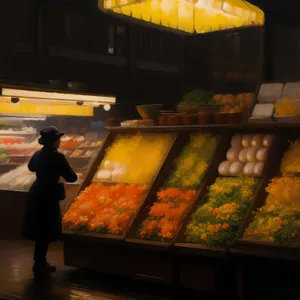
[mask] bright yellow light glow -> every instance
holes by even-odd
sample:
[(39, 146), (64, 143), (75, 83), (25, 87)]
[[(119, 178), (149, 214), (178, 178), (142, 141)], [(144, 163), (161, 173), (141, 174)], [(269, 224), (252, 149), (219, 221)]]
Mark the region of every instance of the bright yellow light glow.
[(203, 33), (247, 26), (262, 26), (264, 23), (264, 12), (257, 7), (243, 0), (98, 0), (99, 9), (110, 10), (115, 13), (124, 15), (149, 22), (166, 27), (190, 33)]
[(11, 103), (1, 103), (0, 108), (0, 114), (19, 115), (54, 115), (75, 116), (94, 116), (94, 111), (93, 107), (83, 106), (78, 106), (50, 104), (29, 104), (21, 102), (17, 104)]

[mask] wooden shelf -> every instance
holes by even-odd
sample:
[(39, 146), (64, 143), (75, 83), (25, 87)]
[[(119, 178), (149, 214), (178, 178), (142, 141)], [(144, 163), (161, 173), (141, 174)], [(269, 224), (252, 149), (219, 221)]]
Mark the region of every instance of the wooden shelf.
[(300, 123), (288, 123), (270, 122), (268, 123), (254, 123), (234, 125), (223, 124), (221, 125), (218, 124), (204, 125), (176, 126), (152, 126), (134, 127), (130, 127), (112, 126), (106, 127), (107, 130), (113, 132), (133, 132), (137, 131), (146, 132), (181, 132), (200, 131), (204, 130), (205, 131), (213, 130), (224, 131), (242, 131), (240, 130), (247, 131), (260, 130), (277, 131), (283, 129), (283, 130), (288, 129), (300, 129)]

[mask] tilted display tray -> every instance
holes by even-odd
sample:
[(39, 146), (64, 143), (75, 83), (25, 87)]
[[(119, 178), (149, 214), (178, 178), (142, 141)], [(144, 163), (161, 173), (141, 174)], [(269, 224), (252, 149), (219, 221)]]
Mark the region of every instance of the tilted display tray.
[[(206, 189), (201, 198), (199, 196), (199, 201), (195, 202), (186, 219), (185, 220), (177, 239), (176, 240), (175, 246), (179, 252), (203, 255), (222, 257), (226, 256), (229, 250), (224, 248), (210, 248), (206, 246), (201, 244), (185, 242), (185, 238), (184, 236), (187, 225), (191, 222), (193, 214), (195, 213), (198, 208), (204, 204), (203, 198), (208, 190)], [(242, 228), (247, 217), (251, 213), (257, 202), (260, 198), (263, 191), (264, 193), (265, 188), (268, 183), (269, 179), (273, 176), (274, 158), (275, 160), (278, 156), (277, 150), (278, 151), (281, 139), (279, 137), (275, 137), (273, 145), (270, 147), (269, 152), (268, 158), (265, 164), (264, 170), (259, 183), (256, 189), (253, 200), (250, 205), (244, 218), (240, 226)], [(226, 159), (226, 151), (225, 153), (220, 161), (223, 161)], [(218, 170), (216, 170), (215, 179), (218, 177)], [(269, 132), (265, 130), (264, 134), (269, 134)]]
[[(152, 189), (157, 185), (161, 177), (161, 173), (164, 168), (168, 165), (168, 157), (173, 155), (173, 152), (176, 151), (177, 144), (181, 144), (178, 140), (178, 135), (174, 133), (174, 139), (173, 143), (170, 148), (167, 152), (166, 156), (160, 167), (157, 171), (152, 181), (149, 185), (149, 187), (144, 196), (142, 201), (133, 217), (131, 219), (127, 227), (121, 235), (117, 235), (100, 233), (75, 231), (68, 230), (64, 230), (64, 235), (71, 235), (74, 233), (78, 236), (82, 235), (85, 236), (96, 237), (105, 241), (110, 239), (119, 240), (124, 240), (131, 225), (136, 216), (143, 205), (147, 201), (148, 197), (151, 193)], [(102, 150), (97, 157), (83, 184), (80, 191), (82, 191), (87, 187), (93, 182), (106, 185), (114, 185), (118, 183), (122, 183), (124, 182), (109, 181), (109, 182), (101, 180), (102, 181), (94, 180), (94, 175), (97, 172), (98, 168), (105, 156), (106, 150), (111, 146), (115, 139), (117, 133), (113, 132), (110, 132), (106, 140), (103, 144)]]
[[(266, 203), (267, 193), (264, 188), (256, 200), (251, 210), (251, 213), (248, 213), (239, 231), (237, 236), (237, 240), (236, 244), (232, 247), (231, 252), (237, 255), (252, 255), (262, 257), (270, 257), (278, 259), (289, 260), (297, 260), (299, 256), (299, 244), (294, 243), (284, 244), (280, 244), (273, 242), (257, 240), (252, 240), (244, 238), (243, 235), (248, 227), (255, 217), (254, 213)], [(280, 174), (280, 163), (282, 158), (284, 154), (288, 149), (290, 140), (294, 140), (300, 136), (297, 131), (292, 131), (281, 137), (281, 142), (278, 146), (273, 153), (273, 159), (269, 158), (270, 163), (273, 163), (272, 170), (263, 178), (266, 182), (265, 189), (268, 184), (269, 180), (276, 176)], [(273, 164), (276, 160), (277, 164)]]

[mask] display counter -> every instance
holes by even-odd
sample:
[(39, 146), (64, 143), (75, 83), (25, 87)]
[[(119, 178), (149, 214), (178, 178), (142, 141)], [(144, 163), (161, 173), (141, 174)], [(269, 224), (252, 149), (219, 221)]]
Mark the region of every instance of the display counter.
[(53, 124), (66, 134), (61, 138), (59, 151), (63, 153), (78, 176), (77, 183), (65, 183), (66, 193), (66, 199), (60, 203), (62, 212), (77, 195), (86, 179), (96, 157), (103, 144), (106, 134), (104, 126), (95, 126), (94, 109), (101, 109), (99, 99), (95, 98), (89, 99), (90, 95), (80, 95), (94, 103), (88, 103), (75, 101), (80, 96), (79, 94), (56, 91), (33, 89), (35, 88), (11, 87), (2, 87), (0, 99), (0, 212), (0, 228), (1, 226), (0, 239), (20, 239), (22, 222), (28, 192), (35, 179), (35, 174), (29, 171), (27, 165), (33, 153), (42, 147), (38, 142), (39, 133), (42, 128)]
[[(94, 269), (100, 271), (168, 284), (177, 284), (183, 287), (203, 290), (216, 293), (222, 292), (229, 293), (235, 289), (235, 266), (232, 262), (231, 250), (236, 248), (247, 227), (253, 222), (253, 211), (262, 206), (266, 198), (266, 188), (271, 190), (269, 181), (277, 174), (281, 158), (287, 149), (288, 141), (296, 139), (299, 135), (300, 124), (287, 124), (271, 122), (262, 124), (187, 126), (154, 126), (135, 128), (108, 127), (108, 137), (96, 160), (94, 168), (78, 196), (71, 204), (63, 218), (65, 246), (65, 263), (71, 266)], [(285, 165), (290, 166), (291, 158), (287, 155), (289, 161)], [(273, 251), (277, 251), (274, 243)]]

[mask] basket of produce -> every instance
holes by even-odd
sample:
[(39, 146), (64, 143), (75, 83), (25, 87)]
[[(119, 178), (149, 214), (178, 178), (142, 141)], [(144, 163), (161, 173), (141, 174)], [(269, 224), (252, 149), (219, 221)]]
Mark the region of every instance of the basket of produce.
[(209, 113), (213, 114), (214, 113), (219, 112), (223, 105), (218, 104), (214, 103), (210, 103), (213, 97), (213, 93), (204, 91), (200, 89), (198, 90), (194, 90), (188, 93), (184, 96), (182, 101), (177, 105), (177, 111), (181, 113), (195, 114), (200, 112), (205, 113)]
[(275, 119), (279, 122), (286, 123), (299, 123), (300, 121), (300, 100), (280, 100), (282, 101), (278, 101), (275, 105), (275, 111), (274, 115)]

